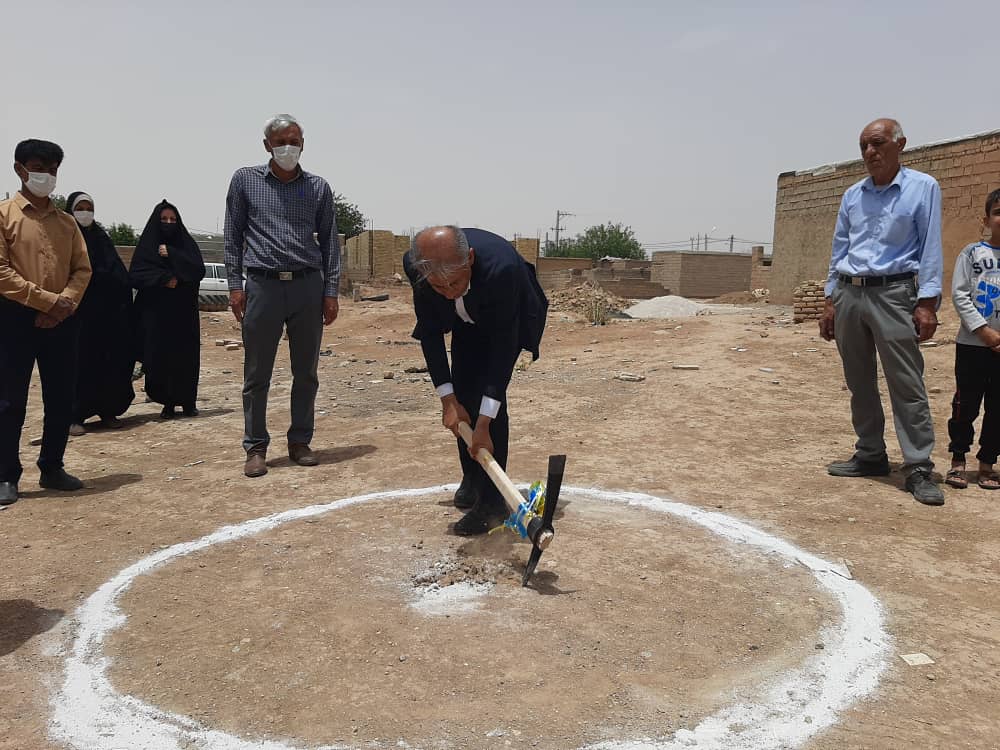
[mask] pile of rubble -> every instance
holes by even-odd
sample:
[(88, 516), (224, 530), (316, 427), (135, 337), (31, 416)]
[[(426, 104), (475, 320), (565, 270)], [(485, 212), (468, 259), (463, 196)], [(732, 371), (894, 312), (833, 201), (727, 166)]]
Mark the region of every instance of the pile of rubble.
[(589, 319), (595, 315), (595, 311), (611, 314), (620, 313), (631, 305), (630, 301), (619, 297), (590, 282), (586, 282), (582, 284), (562, 289), (546, 291), (550, 306), (550, 310), (571, 311), (580, 314)]

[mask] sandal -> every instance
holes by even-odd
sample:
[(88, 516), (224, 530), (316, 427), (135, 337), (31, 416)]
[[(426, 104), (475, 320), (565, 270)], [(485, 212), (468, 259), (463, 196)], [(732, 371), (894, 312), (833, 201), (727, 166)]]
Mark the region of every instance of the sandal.
[(981, 489), (988, 490), (996, 490), (1000, 489), (1000, 475), (995, 471), (990, 471), (986, 472), (979, 472), (978, 477), (978, 485)]
[(946, 473), (945, 484), (958, 489), (963, 489), (967, 488), (968, 484), (964, 469), (953, 468)]

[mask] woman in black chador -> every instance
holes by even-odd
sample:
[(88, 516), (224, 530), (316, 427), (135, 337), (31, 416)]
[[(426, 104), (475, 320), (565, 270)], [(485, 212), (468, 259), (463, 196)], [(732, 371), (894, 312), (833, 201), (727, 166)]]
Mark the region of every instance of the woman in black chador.
[(156, 206), (139, 239), (129, 272), (132, 285), (139, 290), (135, 302), (140, 323), (146, 394), (153, 401), (164, 405), (161, 416), (168, 419), (175, 417), (175, 407), (180, 406), (185, 416), (195, 416), (200, 363), (199, 283), (206, 273), (200, 248), (187, 231), (175, 206), (164, 200)]
[(76, 313), (80, 323), (77, 383), (70, 434), (81, 435), (85, 433), (84, 422), (91, 417), (100, 416), (102, 427), (113, 428), (122, 426), (117, 417), (128, 409), (134, 398), (131, 376), (134, 363), (131, 324), (132, 290), (127, 271), (110, 237), (101, 225), (94, 221), (94, 202), (91, 196), (83, 192), (72, 192), (67, 199), (65, 210), (74, 216), (85, 240), (93, 275)]

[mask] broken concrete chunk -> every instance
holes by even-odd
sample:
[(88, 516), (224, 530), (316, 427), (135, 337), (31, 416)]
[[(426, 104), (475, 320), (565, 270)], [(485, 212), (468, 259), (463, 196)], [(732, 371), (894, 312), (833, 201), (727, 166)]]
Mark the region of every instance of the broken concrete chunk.
[(615, 379), (627, 382), (643, 382), (646, 376), (627, 372), (620, 372), (614, 376)]

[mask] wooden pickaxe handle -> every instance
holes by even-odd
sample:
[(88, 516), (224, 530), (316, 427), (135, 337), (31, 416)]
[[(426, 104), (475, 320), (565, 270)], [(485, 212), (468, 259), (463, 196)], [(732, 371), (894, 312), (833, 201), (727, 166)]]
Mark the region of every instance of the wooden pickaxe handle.
[[(524, 500), (524, 498), (488, 450), (481, 448), (475, 458), (483, 467), (501, 494), (515, 511)], [(540, 529), (532, 541), (535, 546), (543, 550), (548, 546), (554, 536), (550, 529)], [(467, 445), (471, 446), (473, 438), (473, 430), (467, 422), (459, 422), (459, 432)]]
[[(497, 488), (509, 504), (516, 510), (524, 498), (488, 450), (481, 448), (475, 458), (483, 467)], [(466, 445), (471, 446), (473, 438), (473, 429), (465, 422), (459, 422), (459, 431)]]

